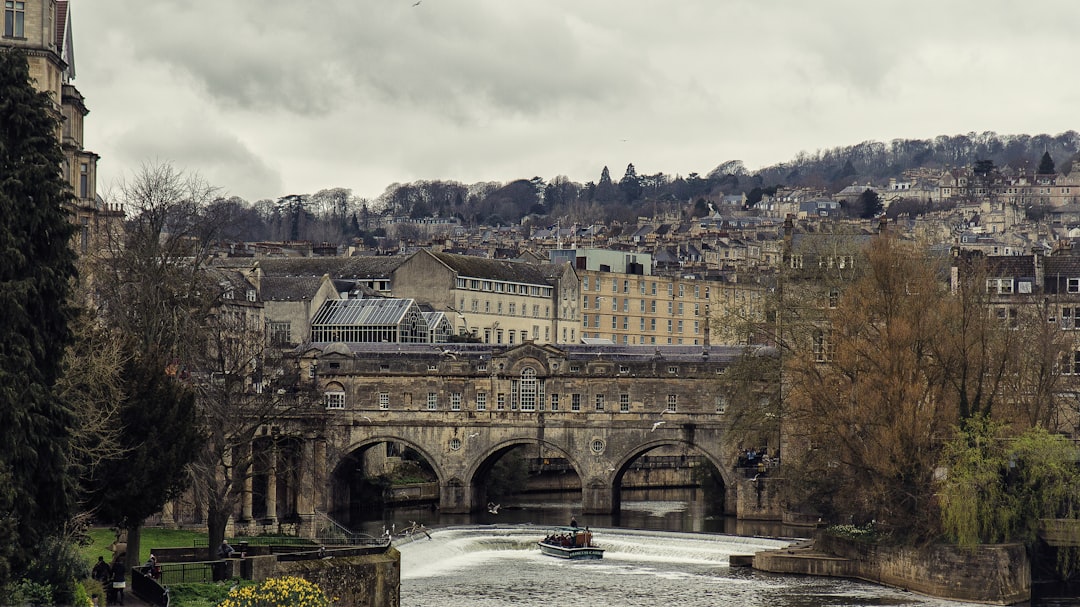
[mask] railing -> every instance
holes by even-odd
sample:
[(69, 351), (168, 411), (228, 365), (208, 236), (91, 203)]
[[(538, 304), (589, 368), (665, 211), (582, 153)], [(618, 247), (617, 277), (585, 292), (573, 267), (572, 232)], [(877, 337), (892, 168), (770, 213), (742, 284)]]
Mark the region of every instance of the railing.
[(353, 531), (341, 524), (324, 512), (316, 511), (316, 542), (321, 544), (336, 545), (365, 546), (389, 546), (389, 537), (377, 537)]
[(144, 601), (153, 605), (161, 607), (169, 607), (170, 603), (168, 588), (150, 575), (149, 567), (144, 566), (132, 568), (132, 592)]
[(159, 583), (166, 586), (179, 583), (209, 583), (221, 578), (226, 561), (222, 560), (214, 561), (201, 561), (159, 564), (160, 574)]

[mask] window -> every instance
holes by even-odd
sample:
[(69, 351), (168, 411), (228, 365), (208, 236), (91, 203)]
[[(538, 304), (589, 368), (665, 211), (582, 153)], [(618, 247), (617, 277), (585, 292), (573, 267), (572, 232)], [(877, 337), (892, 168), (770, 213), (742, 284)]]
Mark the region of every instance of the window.
[(462, 442), (460, 438), (455, 437), (450, 440), (449, 445), (450, 449), (454, 451), (458, 450), (462, 447)]
[(678, 398), (677, 394), (668, 394), (667, 397), (667, 403), (666, 412), (674, 413), (677, 412), (677, 408)]
[(679, 370), (678, 366), (668, 366), (667, 371), (672, 374), (677, 374)]
[(583, 314), (583, 324), (584, 328), (589, 326), (589, 315), (587, 314)]
[(629, 373), (630, 369), (629, 366), (625, 365), (620, 365), (619, 370), (619, 374), (624, 374)]
[(582, 279), (582, 290), (588, 290), (589, 288), (589, 280), (590, 282), (589, 276), (583, 276)]
[(590, 442), (590, 448), (593, 453), (598, 455), (604, 452), (605, 445), (604, 441), (600, 439), (596, 439)]
[(612, 329), (617, 329), (618, 327), (618, 316), (612, 316)]
[(838, 304), (840, 294), (839, 289), (834, 287), (829, 290), (828, 297), (828, 308), (836, 308)]
[(559, 411), (559, 394), (554, 393), (550, 395), (550, 411)]
[(538, 382), (535, 369), (527, 367), (522, 370), (518, 385), (520, 403), (522, 411), (535, 411), (538, 399)]
[(1061, 310), (1061, 328), (1067, 330), (1072, 330), (1080, 327), (1080, 308), (1068, 307), (1063, 307)]
[(621, 393), (619, 396), (619, 408), (620, 412), (630, 412), (630, 398), (628, 393)]
[(429, 392), (427, 395), (427, 410), (434, 411), (438, 409), (438, 394), (435, 392)]
[(325, 403), (327, 409), (344, 409), (345, 405), (345, 393), (342, 391), (325, 392)]
[(1068, 278), (1067, 281), (1067, 292), (1072, 293), (1080, 293), (1080, 278)]
[(668, 315), (673, 315), (674, 313), (674, 302), (670, 301), (668, 302), (667, 303), (667, 311)]
[(80, 190), (79, 196), (84, 199), (89, 198), (89, 186), (88, 163), (80, 163), (79, 191)]
[(597, 394), (595, 397), (595, 410), (602, 413), (605, 409), (605, 395), (601, 394)]
[(571, 411), (576, 412), (581, 411), (581, 394), (575, 394), (577, 393), (571, 395)]
[(656, 301), (651, 299), (650, 304), (650, 312), (654, 314), (656, 313)]
[(505, 393), (497, 393), (497, 400), (496, 409), (499, 411), (504, 411), (506, 407), (506, 398)]
[(461, 411), (462, 393), (455, 392), (451, 394), (451, 411)]
[(389, 392), (380, 392), (378, 395), (378, 405), (380, 410), (389, 410)]
[(514, 315), (516, 314), (516, 304), (514, 303), (509, 303), (509, 315), (513, 316)]
[(716, 408), (716, 413), (721, 414), (725, 413), (727, 404), (725, 396), (718, 395), (715, 402)]
[(255, 302), (257, 299), (257, 292), (253, 289), (249, 289), (251, 290), (247, 290), (247, 301), (251, 302)]
[(437, 365), (435, 364), (428, 364), (427, 366), (427, 370), (430, 371), (437, 371), (438, 369)]
[(992, 279), (987, 279), (987, 293), (1008, 294), (1013, 293), (1013, 278), (994, 278)]
[(478, 392), (476, 395), (476, 411), (486, 411), (487, 407), (487, 394), (483, 392)]
[(629, 280), (623, 280), (623, 293), (628, 293), (629, 291)]
[(269, 335), (271, 343), (275, 345), (283, 345), (291, 343), (291, 322), (270, 322), (268, 325)]
[(25, 12), (25, 1), (5, 0), (4, 23), (4, 36), (8, 37), (23, 38), (25, 34), (24, 30)]
[(820, 330), (815, 332), (813, 339), (813, 351), (816, 362), (829, 362), (833, 360), (834, 350), (834, 346), (826, 333)]

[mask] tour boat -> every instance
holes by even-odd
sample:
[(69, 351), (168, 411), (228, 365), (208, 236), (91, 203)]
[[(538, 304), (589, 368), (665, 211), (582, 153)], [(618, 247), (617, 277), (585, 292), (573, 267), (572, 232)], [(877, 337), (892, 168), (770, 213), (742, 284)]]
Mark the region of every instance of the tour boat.
[(588, 528), (574, 527), (557, 527), (551, 531), (548, 536), (538, 542), (540, 548), (543, 554), (559, 558), (575, 560), (599, 559), (603, 557), (604, 550), (596, 546), (592, 540), (592, 532)]

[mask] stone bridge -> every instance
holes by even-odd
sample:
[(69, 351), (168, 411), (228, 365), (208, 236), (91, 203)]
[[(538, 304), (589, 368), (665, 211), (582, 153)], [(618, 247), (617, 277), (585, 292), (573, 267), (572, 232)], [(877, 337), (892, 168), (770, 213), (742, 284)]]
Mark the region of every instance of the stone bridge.
[[(539, 346), (529, 342), (515, 346), (484, 344), (315, 344), (300, 356), (301, 375), (322, 394), (319, 406), (267, 429), (253, 447), (271, 454), (260, 459), (238, 520), (313, 519), (315, 510), (332, 511), (348, 508), (356, 499), (357, 479), (372, 476), (373, 468), (407, 448), (422, 456), (438, 478), (440, 510), (450, 513), (471, 513), (485, 506), (484, 481), (496, 462), (511, 450), (524, 448), (531, 458), (565, 460), (581, 481), (583, 510), (588, 513), (618, 513), (621, 478), (635, 460), (651, 451), (700, 456), (712, 464), (725, 487), (725, 513), (756, 518), (779, 517), (773, 506), (762, 507), (762, 483), (737, 476), (734, 466), (741, 447), (767, 447), (775, 454), (775, 440), (730, 435), (722, 384), (724, 371), (746, 350), (739, 348), (668, 346)], [(757, 506), (738, 496), (754, 489)], [(770, 356), (770, 351), (756, 351), (751, 355)]]

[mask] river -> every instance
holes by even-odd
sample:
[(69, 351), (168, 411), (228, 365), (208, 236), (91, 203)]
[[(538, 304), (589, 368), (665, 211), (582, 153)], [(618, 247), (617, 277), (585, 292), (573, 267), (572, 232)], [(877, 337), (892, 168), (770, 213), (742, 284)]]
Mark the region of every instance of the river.
[[(938, 599), (858, 581), (818, 577), (771, 574), (727, 565), (730, 554), (747, 554), (786, 545), (808, 530), (782, 527), (777, 523), (741, 521), (711, 514), (701, 490), (624, 490), (620, 515), (581, 515), (580, 502), (566, 501), (564, 494), (528, 495), (501, 505), (497, 513), (483, 512), (470, 515), (445, 515), (426, 507), (388, 509), (383, 518), (361, 526), (372, 535), (391, 530), (402, 556), (401, 607), (532, 606), (573, 605), (635, 607), (677, 605), (681, 607), (732, 606), (797, 607), (939, 606), (959, 607), (971, 604)], [(535, 544), (552, 526), (568, 524), (571, 514), (594, 531), (597, 543), (606, 550), (603, 560), (570, 562), (542, 555)], [(1078, 605), (1073, 600), (1037, 602), (1037, 605)], [(423, 525), (427, 533), (401, 534), (414, 525)]]

